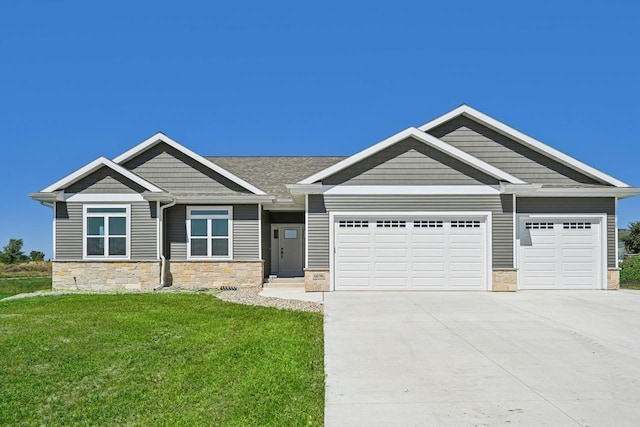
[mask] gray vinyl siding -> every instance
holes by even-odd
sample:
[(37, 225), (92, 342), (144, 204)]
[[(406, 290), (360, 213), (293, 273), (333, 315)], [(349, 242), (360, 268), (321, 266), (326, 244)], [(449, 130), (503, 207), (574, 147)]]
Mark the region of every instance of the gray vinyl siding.
[[(259, 260), (259, 247), (260, 243), (259, 236), (258, 205), (233, 205), (233, 260)], [(176, 205), (166, 210), (164, 220), (166, 229), (165, 254), (166, 257), (173, 260), (187, 260), (187, 241), (186, 219), (187, 205)]]
[(588, 198), (584, 197), (566, 198), (534, 198), (518, 197), (516, 201), (516, 207), (517, 213), (530, 214), (585, 214), (594, 213), (607, 215), (607, 261), (608, 267), (613, 268), (617, 267), (617, 262), (615, 254), (617, 243), (615, 239), (615, 223), (616, 219), (615, 204), (615, 198)]
[(323, 195), (309, 195), (308, 202), (308, 223), (306, 224), (308, 236), (308, 269), (329, 269), (329, 215), (326, 210)]
[(601, 183), (572, 169), (505, 136), (466, 117), (460, 116), (449, 121), (429, 131), (430, 134), (480, 159), (529, 183), (543, 183), (568, 185), (575, 184), (592, 185)]
[(462, 213), (470, 211), (492, 211), (492, 247), (493, 257), (492, 264), (494, 268), (513, 268), (513, 212), (511, 195), (494, 196), (346, 196), (332, 196), (309, 196), (309, 260), (310, 268), (329, 268), (329, 217), (327, 212), (352, 211), (402, 211), (406, 212), (415, 211), (458, 211)]
[(103, 167), (69, 186), (65, 190), (66, 193), (141, 193), (145, 191), (145, 188), (118, 173), (107, 167)]
[(159, 143), (125, 163), (123, 166), (168, 191), (183, 192), (233, 194), (238, 193), (250, 193), (248, 190), (219, 174), (165, 143)]
[(351, 166), (323, 180), (323, 184), (334, 185), (342, 184), (347, 185), (464, 185), (497, 184), (498, 180), (440, 151), (412, 138), (397, 143), (388, 148), (370, 156)]
[(233, 258), (236, 260), (258, 260), (260, 243), (259, 232), (258, 209), (258, 205), (235, 205), (233, 208)]
[[(83, 256), (83, 203), (72, 203), (56, 202), (56, 260), (81, 260)], [(130, 203), (131, 228), (131, 260), (146, 260), (157, 259), (157, 240), (156, 232), (157, 228), (155, 203), (143, 202)]]

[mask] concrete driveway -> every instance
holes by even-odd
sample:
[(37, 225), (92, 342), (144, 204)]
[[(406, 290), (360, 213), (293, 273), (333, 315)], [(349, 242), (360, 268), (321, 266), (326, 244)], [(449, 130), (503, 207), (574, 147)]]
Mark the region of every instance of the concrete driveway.
[(325, 294), (326, 426), (482, 426), (491, 425), (570, 426), (640, 426), (640, 291), (525, 291), (516, 293), (372, 292), (334, 292)]

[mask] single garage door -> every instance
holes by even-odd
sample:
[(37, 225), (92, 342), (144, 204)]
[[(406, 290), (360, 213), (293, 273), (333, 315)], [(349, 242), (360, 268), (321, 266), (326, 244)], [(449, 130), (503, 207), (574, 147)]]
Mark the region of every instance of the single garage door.
[(487, 281), (486, 219), (475, 217), (440, 218), (436, 217), (359, 217), (336, 217), (334, 227), (334, 251), (335, 290), (485, 290)]
[(543, 218), (521, 217), (519, 221), (519, 288), (524, 289), (600, 289), (602, 281), (601, 219), (595, 218)]

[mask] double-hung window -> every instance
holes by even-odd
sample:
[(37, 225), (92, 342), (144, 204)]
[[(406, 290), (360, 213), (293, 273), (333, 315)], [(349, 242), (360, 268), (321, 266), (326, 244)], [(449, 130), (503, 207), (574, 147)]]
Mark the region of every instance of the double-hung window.
[(214, 206), (212, 207), (188, 207), (187, 212), (188, 257), (193, 258), (232, 259), (232, 207)]
[(83, 252), (84, 258), (130, 259), (130, 205), (85, 205), (83, 208)]

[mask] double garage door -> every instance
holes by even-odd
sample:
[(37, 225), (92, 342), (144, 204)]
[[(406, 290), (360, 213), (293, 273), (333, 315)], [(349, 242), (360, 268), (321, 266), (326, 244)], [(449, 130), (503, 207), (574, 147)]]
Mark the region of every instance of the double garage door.
[(335, 290), (487, 290), (487, 226), (485, 217), (372, 217), (362, 217), (336, 218), (334, 225), (334, 252)]
[[(364, 216), (334, 217), (334, 289), (340, 290), (490, 290), (490, 256), (486, 217), (468, 216), (450, 217)], [(602, 239), (601, 218), (585, 217), (541, 218), (522, 216), (518, 218), (516, 245), (519, 289), (600, 289), (603, 282), (604, 255)]]

